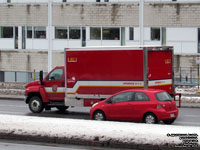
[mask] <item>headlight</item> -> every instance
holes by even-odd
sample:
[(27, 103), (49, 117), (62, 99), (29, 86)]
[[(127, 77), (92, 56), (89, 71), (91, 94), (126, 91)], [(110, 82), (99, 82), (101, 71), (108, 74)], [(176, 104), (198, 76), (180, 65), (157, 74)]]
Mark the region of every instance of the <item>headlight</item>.
[(92, 106), (92, 108), (98, 104), (98, 101), (96, 104), (95, 102)]

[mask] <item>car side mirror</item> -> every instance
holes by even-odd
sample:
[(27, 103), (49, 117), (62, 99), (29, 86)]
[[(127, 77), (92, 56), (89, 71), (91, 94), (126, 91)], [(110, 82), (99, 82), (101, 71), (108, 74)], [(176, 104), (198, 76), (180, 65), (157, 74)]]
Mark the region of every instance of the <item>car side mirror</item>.
[(44, 85), (43, 78), (43, 71), (41, 70), (39, 74), (40, 80), (41, 85)]
[(112, 102), (112, 98), (110, 98), (110, 99), (106, 101), (106, 103), (111, 104)]

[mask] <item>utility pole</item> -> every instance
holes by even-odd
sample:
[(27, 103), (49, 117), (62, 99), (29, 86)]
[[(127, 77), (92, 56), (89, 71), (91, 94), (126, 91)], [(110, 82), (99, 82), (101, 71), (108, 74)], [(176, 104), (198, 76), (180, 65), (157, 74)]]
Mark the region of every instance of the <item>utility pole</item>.
[(139, 21), (140, 35), (140, 45), (144, 45), (144, 0), (140, 0), (139, 5)]
[(48, 73), (52, 68), (52, 1), (50, 0), (48, 0)]

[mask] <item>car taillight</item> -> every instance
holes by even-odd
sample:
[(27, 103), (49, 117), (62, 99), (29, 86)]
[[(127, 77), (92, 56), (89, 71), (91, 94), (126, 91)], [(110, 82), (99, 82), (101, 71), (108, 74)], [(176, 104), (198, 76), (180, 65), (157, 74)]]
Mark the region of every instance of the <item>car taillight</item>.
[(163, 105), (161, 104), (157, 104), (157, 109), (160, 109), (165, 107), (164, 103)]

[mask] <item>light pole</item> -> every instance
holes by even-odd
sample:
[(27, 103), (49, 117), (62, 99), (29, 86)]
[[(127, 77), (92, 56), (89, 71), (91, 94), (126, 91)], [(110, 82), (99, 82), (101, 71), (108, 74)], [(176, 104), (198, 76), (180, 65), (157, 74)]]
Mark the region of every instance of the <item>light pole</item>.
[(48, 0), (48, 73), (52, 68), (52, 4), (51, 0)]
[(140, 45), (144, 45), (144, 0), (140, 0), (139, 5), (139, 21), (140, 35)]

